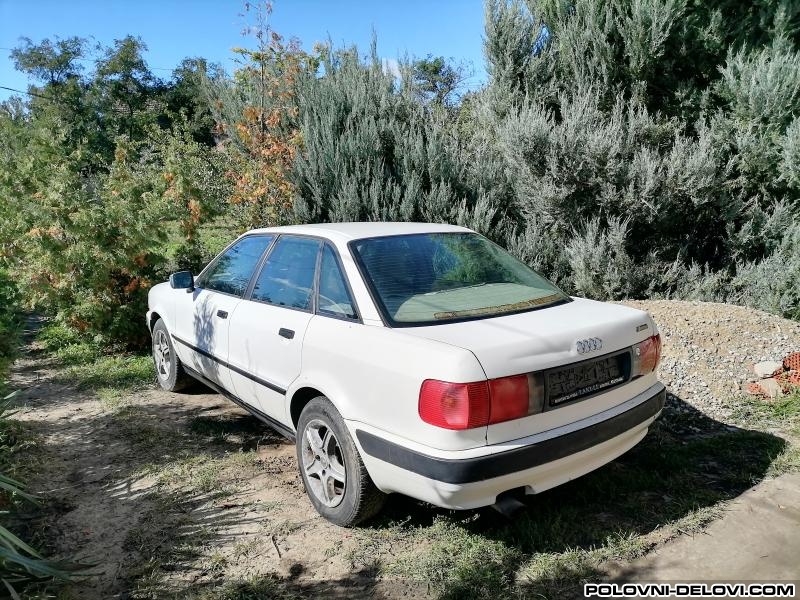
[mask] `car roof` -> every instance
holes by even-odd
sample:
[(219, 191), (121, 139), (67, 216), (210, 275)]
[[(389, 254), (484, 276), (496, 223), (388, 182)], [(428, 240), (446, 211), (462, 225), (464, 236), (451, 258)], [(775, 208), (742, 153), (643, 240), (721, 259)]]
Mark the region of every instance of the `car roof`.
[(314, 235), (345, 243), (352, 240), (366, 238), (413, 234), (451, 232), (472, 232), (467, 228), (455, 225), (428, 223), (396, 222), (345, 222), (343, 223), (330, 223), (308, 224), (263, 228), (251, 230), (247, 234), (260, 233), (287, 233)]

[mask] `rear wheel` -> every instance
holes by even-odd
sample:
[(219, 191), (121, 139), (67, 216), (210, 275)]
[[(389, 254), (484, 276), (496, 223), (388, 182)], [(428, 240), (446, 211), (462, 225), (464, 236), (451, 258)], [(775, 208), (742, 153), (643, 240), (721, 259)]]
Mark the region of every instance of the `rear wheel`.
[(317, 511), (328, 520), (343, 527), (351, 527), (377, 514), (383, 506), (385, 495), (377, 489), (369, 476), (340, 414), (326, 397), (320, 396), (308, 403), (301, 413), (297, 431), (297, 455), (299, 467), (308, 496)]
[(185, 388), (192, 383), (192, 379), (185, 371), (181, 362), (174, 349), (171, 338), (162, 319), (159, 319), (153, 327), (152, 336), (152, 354), (154, 361), (157, 381), (164, 390), (171, 391), (178, 391)]

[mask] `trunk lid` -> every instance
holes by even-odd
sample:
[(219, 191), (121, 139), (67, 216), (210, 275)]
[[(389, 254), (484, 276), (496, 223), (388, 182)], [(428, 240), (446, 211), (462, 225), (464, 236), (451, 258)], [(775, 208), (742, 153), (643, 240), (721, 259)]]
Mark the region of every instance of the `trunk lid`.
[[(546, 370), (601, 357), (622, 350), (655, 334), (655, 324), (646, 312), (625, 306), (575, 298), (572, 302), (529, 312), (455, 323), (401, 329), (406, 334), (438, 341), (469, 350), (475, 354), (489, 379)], [(557, 427), (608, 409), (629, 399), (655, 382), (655, 375), (650, 375), (544, 412), (512, 421), (490, 425), (487, 429), (487, 443), (491, 444), (508, 441)], [(579, 353), (577, 347), (579, 340), (602, 339), (602, 348)]]

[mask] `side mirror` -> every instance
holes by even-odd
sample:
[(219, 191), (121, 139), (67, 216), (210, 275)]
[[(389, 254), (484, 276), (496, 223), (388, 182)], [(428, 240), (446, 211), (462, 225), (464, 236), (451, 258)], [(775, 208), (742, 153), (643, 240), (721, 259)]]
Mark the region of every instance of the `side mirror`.
[(172, 289), (185, 289), (188, 291), (194, 291), (194, 278), (191, 271), (180, 271), (170, 275), (169, 282)]

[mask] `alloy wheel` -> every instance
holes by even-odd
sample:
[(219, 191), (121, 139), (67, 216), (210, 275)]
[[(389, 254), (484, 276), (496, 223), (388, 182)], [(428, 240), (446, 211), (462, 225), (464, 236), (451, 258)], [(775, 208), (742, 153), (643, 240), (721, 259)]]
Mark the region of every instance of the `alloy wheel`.
[(346, 469), (341, 448), (335, 435), (329, 426), (321, 420), (315, 419), (308, 423), (303, 433), (302, 448), (302, 460), (307, 482), (314, 496), (325, 505), (332, 508), (340, 504), (345, 495), (346, 477)]
[(162, 329), (156, 332), (153, 348), (153, 353), (156, 369), (158, 376), (161, 380), (166, 380), (169, 378), (171, 369), (171, 356), (169, 344), (166, 334)]

